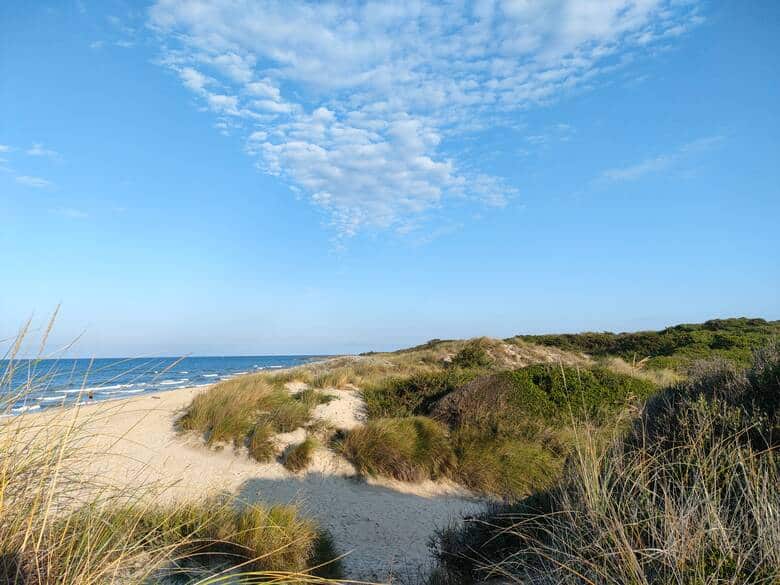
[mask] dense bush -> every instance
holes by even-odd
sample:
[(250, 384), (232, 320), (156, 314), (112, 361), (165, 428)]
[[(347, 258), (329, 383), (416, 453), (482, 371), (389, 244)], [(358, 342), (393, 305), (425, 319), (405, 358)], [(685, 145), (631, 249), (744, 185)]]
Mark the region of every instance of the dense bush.
[(404, 377), (388, 377), (364, 388), (362, 392), (366, 404), (367, 414), (372, 418), (402, 417), (428, 414), (433, 404), (443, 396), (451, 392), (479, 375), (481, 371), (456, 368), (449, 368), (441, 371), (421, 372)]
[(656, 331), (648, 331), (632, 333), (589, 332), (576, 334), (566, 334), (519, 336), (522, 340), (572, 351), (579, 351), (595, 356), (618, 356), (628, 360), (650, 358), (648, 366), (661, 368), (686, 369), (693, 361), (718, 357), (728, 360), (741, 367), (749, 366), (752, 350), (764, 345), (780, 334), (780, 321), (766, 321), (762, 319), (734, 318), (711, 320), (701, 324), (683, 324)]
[(443, 398), (432, 408), (432, 416), (454, 427), (474, 427), (491, 433), (516, 435), (530, 426), (535, 429), (540, 423), (567, 422), (573, 417), (598, 422), (620, 409), (632, 398), (644, 398), (655, 390), (653, 383), (624, 374), (619, 374), (603, 368), (582, 369), (550, 364), (539, 364), (512, 371), (502, 372), (479, 377)]
[(653, 397), (626, 436), (605, 451), (584, 435), (573, 453), (558, 484), (513, 505), (498, 506), (463, 526), (442, 530), (433, 546), (440, 563), (438, 581), (466, 583), (499, 576), (506, 580), (545, 584), (594, 583), (607, 584), (642, 583), (650, 585), (685, 584), (705, 585), (774, 584), (780, 582), (780, 470), (777, 457), (780, 384), (780, 345), (757, 352), (754, 366), (744, 373), (723, 362), (697, 367), (692, 379)]
[[(365, 427), (350, 431), (343, 445), (343, 452), (362, 472), (406, 479), (418, 479), (445, 475), (476, 491), (514, 500), (550, 483), (558, 476), (564, 458), (571, 446), (569, 427), (573, 418), (598, 423), (622, 408), (632, 399), (645, 397), (656, 388), (649, 382), (602, 368), (584, 369), (549, 364), (529, 366), (518, 370), (487, 374), (484, 370), (453, 367), (442, 371), (386, 380), (364, 392), (371, 416), (376, 417)], [(448, 427), (449, 431), (423, 416), (428, 414)]]
[(492, 364), (492, 360), (486, 348), (486, 344), (484, 339), (474, 339), (466, 343), (453, 357), (451, 361), (452, 365), (462, 368), (487, 368)]

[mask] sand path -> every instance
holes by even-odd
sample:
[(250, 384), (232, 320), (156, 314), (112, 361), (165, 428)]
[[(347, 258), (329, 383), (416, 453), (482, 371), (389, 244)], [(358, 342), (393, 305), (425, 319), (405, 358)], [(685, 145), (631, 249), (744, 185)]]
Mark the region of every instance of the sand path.
[[(261, 464), (229, 448), (219, 451), (209, 450), (195, 437), (182, 437), (175, 432), (173, 422), (200, 389), (181, 389), (79, 407), (78, 412), (57, 409), (24, 417), (49, 422), (66, 420), (76, 416), (89, 437), (89, 448), (100, 454), (89, 458), (87, 469), (114, 485), (132, 489), (142, 489), (151, 484), (164, 488), (163, 497), (180, 500), (200, 498), (227, 491), (246, 501), (298, 504), (305, 513), (330, 532), (340, 553), (348, 553), (343, 562), (346, 576), (353, 579), (383, 581), (392, 577), (404, 579), (427, 572), (431, 561), (427, 545), (434, 531), (467, 514), (476, 513), (483, 505), (454, 484), (427, 482), (414, 484), (383, 480), (361, 480), (348, 462), (327, 449), (320, 448), (314, 461), (304, 473), (292, 474), (277, 462)], [(350, 428), (362, 423), (361, 402), (358, 393), (345, 390), (328, 390), (337, 398), (316, 408), (313, 416), (325, 419), (338, 428)], [(302, 430), (279, 437), (282, 444), (293, 443), (304, 438)]]

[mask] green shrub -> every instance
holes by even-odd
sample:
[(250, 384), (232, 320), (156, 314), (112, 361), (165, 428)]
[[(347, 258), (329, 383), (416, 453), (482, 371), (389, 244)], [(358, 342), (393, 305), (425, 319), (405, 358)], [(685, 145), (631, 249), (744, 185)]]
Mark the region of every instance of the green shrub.
[(438, 579), (453, 583), (468, 583), (500, 576), (503, 580), (561, 585), (586, 583), (666, 585), (672, 583), (703, 585), (773, 584), (780, 582), (780, 534), (776, 510), (780, 509), (780, 462), (777, 457), (780, 379), (780, 347), (775, 345), (757, 353), (752, 370), (740, 372), (724, 362), (698, 366), (691, 379), (652, 398), (628, 434), (618, 438), (605, 453), (587, 433), (581, 436), (558, 484), (515, 504), (498, 506), (461, 527), (453, 526), (440, 532), (433, 547), (440, 564)]
[(454, 368), (442, 371), (417, 373), (403, 378), (395, 377), (388, 377), (363, 389), (362, 394), (366, 403), (367, 414), (372, 418), (402, 417), (429, 414), (432, 407), (437, 400), (479, 375), (479, 371)]
[(539, 442), (506, 437), (487, 436), (482, 433), (466, 430), (454, 434), (453, 443), (458, 464), (452, 478), (475, 492), (489, 494), (513, 501), (529, 494), (534, 490), (546, 487), (558, 476), (564, 459), (545, 447)]
[(528, 342), (557, 347), (568, 351), (579, 351), (595, 356), (616, 356), (629, 360), (650, 358), (646, 365), (652, 368), (672, 368), (681, 372), (686, 370), (694, 361), (717, 358), (725, 359), (740, 367), (747, 367), (750, 363), (752, 350), (762, 347), (780, 334), (780, 321), (766, 321), (762, 319), (740, 318), (710, 320), (701, 324), (681, 324), (658, 331), (647, 331), (632, 333), (590, 332), (575, 334), (517, 336)]
[(378, 419), (350, 431), (342, 442), (341, 449), (344, 456), (352, 462), (360, 473), (371, 475), (382, 475), (412, 481), (437, 478), (445, 475), (455, 468), (455, 457), (444, 427), (432, 420), (424, 417)]
[(487, 351), (485, 342), (482, 338), (468, 341), (452, 358), (452, 365), (462, 368), (486, 368), (492, 365), (492, 360)]
[(534, 436), (540, 427), (553, 423), (566, 425), (572, 418), (599, 422), (623, 408), (631, 398), (644, 398), (655, 390), (653, 383), (629, 375), (616, 373), (604, 368), (581, 369), (558, 365), (541, 364), (505, 372), (479, 377), (443, 398), (431, 410), (432, 416), (454, 428), (472, 427), (497, 435)]

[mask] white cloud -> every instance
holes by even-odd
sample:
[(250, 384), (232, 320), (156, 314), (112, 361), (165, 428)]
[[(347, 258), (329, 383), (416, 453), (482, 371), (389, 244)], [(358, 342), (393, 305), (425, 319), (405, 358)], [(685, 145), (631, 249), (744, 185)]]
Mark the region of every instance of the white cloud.
[(53, 186), (52, 182), (42, 178), (33, 176), (27, 176), (24, 175), (16, 177), (16, 182), (29, 187), (36, 188), (48, 188)]
[(67, 218), (74, 219), (83, 219), (88, 217), (87, 213), (81, 210), (73, 208), (61, 207), (49, 209), (49, 213), (62, 216)]
[(6, 153), (4, 152), (9, 152), (13, 149), (10, 146), (2, 144), (0, 144), (0, 152)]
[(710, 149), (723, 142), (725, 137), (717, 135), (701, 138), (685, 144), (670, 153), (657, 155), (627, 166), (609, 169), (602, 173), (602, 178), (607, 180), (616, 182), (636, 180), (649, 175), (665, 171), (680, 163), (683, 159), (692, 154)]
[[(655, 41), (677, 37), (700, 21), (695, 3), (672, 0), (552, 0), (544, 3), (525, 0), (483, 0), (474, 3), (446, 2), (441, 4), (395, 1), (294, 3), (277, 0), (159, 0), (150, 10), (150, 23), (164, 47), (161, 63), (178, 72), (185, 84), (218, 116), (222, 131), (239, 126), (248, 138), (246, 149), (266, 172), (278, 175), (327, 211), (341, 234), (349, 235), (368, 227), (404, 229), (415, 218), (455, 197), (501, 205), (517, 191), (500, 179), (471, 168), (452, 147), (442, 148), (445, 139), (457, 133), (504, 123), (513, 112), (552, 102), (574, 89), (593, 86), (600, 78), (629, 63), (636, 52), (652, 52)], [(569, 130), (561, 127), (551, 134), (565, 136)]]
[(33, 156), (55, 158), (59, 158), (59, 153), (51, 149), (45, 148), (43, 144), (39, 143), (34, 143), (30, 148), (25, 151), (27, 155)]

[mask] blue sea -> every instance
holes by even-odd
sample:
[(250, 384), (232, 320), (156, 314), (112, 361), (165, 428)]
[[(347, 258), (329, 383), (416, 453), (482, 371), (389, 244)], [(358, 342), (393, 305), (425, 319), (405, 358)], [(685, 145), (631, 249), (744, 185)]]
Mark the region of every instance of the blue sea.
[(162, 358), (121, 358), (30, 360), (0, 361), (0, 376), (3, 380), (1, 389), (4, 395), (0, 401), (6, 413), (15, 414), (69, 404), (125, 398), (135, 395), (191, 387), (204, 387), (228, 378), (253, 372), (286, 368), (322, 359), (326, 356), (291, 355), (287, 356), (249, 356)]

